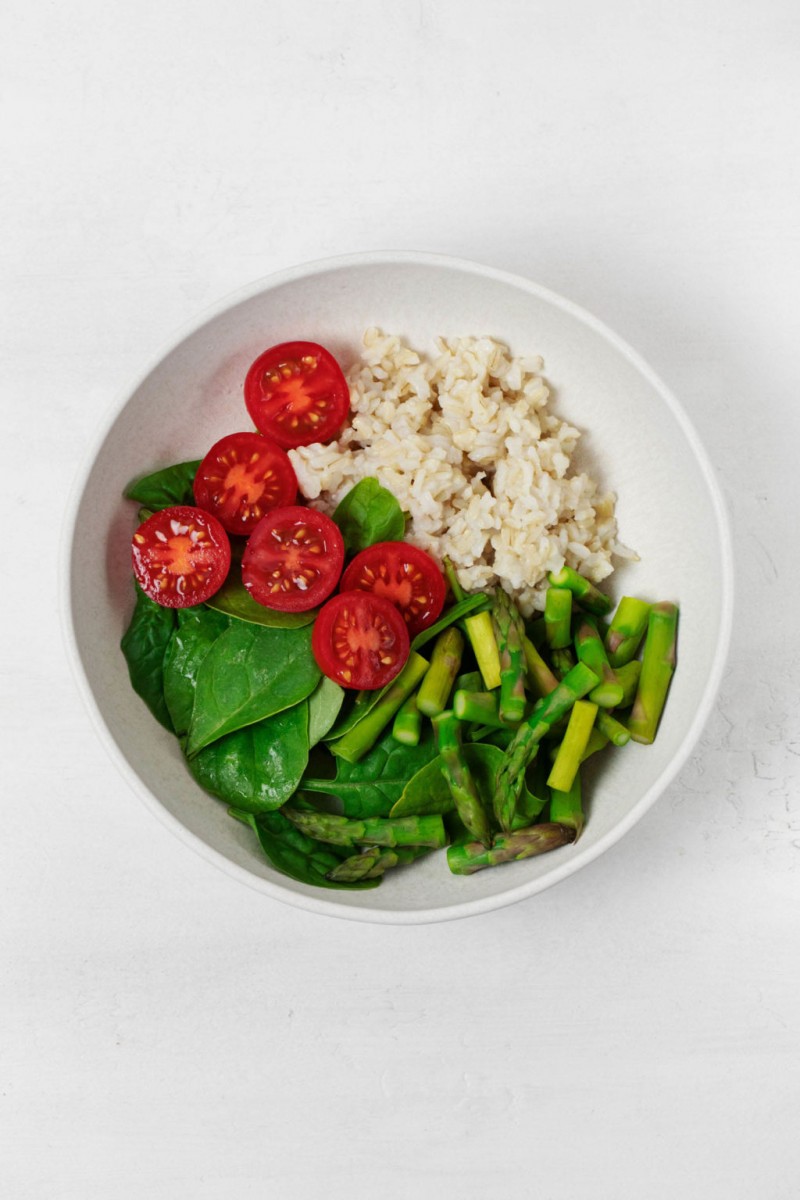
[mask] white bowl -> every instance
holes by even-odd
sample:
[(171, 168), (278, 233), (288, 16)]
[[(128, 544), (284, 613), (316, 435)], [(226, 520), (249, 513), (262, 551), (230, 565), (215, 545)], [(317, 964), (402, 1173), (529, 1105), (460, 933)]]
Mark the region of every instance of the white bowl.
[[(260, 281), (220, 303), (176, 339), (115, 407), (78, 483), (68, 526), (64, 575), (67, 640), (82, 692), (110, 754), (133, 789), (168, 827), (209, 861), (268, 896), (319, 913), (379, 922), (416, 923), (478, 914), (530, 896), (580, 869), (615, 843), (646, 811), (684, 764), (710, 712), (723, 668), (732, 621), (732, 561), (726, 515), (710, 463), (682, 408), (652, 371), (619, 337), (575, 305), (524, 279), (475, 264), (434, 255), (390, 252), (359, 255), (307, 264)], [(587, 826), (577, 845), (465, 878), (451, 876), (442, 853), (386, 876), (380, 888), (365, 892), (325, 891), (295, 882), (270, 868), (249, 831), (195, 784), (184, 765), (176, 740), (159, 726), (131, 688), (119, 642), (132, 608), (129, 545), (135, 514), (121, 492), (132, 476), (177, 461), (200, 458), (218, 437), (249, 425), (242, 398), (243, 377), (251, 361), (268, 345), (295, 339), (319, 340), (345, 364), (356, 355), (364, 329), (372, 325), (407, 336), (418, 348), (429, 349), (435, 335), (488, 334), (507, 342), (514, 352), (542, 354), (558, 412), (584, 431), (578, 461), (618, 494), (619, 537), (640, 554), (640, 562), (619, 568), (608, 582), (615, 598), (624, 592), (680, 601), (679, 664), (656, 742), (607, 755), (590, 783)]]

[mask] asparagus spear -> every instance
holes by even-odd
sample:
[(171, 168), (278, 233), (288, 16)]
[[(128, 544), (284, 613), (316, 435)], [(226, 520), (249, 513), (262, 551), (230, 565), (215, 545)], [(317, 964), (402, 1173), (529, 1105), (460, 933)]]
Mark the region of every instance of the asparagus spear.
[[(485, 611), (464, 618), (464, 628), (471, 645), (486, 688), (490, 690), (500, 685), (500, 661), (490, 613)], [(455, 570), (449, 559), (444, 558), (445, 573), (454, 597), (458, 603), (465, 598), (465, 594), (457, 578)]]
[(417, 703), (417, 693), (412, 693), (402, 704), (395, 717), (392, 729), (392, 734), (395, 740), (404, 745), (415, 746), (419, 744), (421, 733), (421, 716)]
[(560, 571), (548, 574), (549, 583), (557, 588), (568, 588), (581, 608), (598, 616), (602, 616), (608, 613), (613, 605), (611, 599), (594, 586), (590, 581), (566, 564)]
[(530, 689), (539, 697), (547, 695), (557, 686), (558, 680), (539, 653), (537, 648), (529, 638), (525, 637), (523, 641), (523, 648), (527, 672), (527, 678)]
[(500, 827), (507, 832), (512, 827), (518, 798), (524, 781), (525, 770), (537, 753), (539, 742), (557, 721), (567, 714), (574, 703), (593, 689), (599, 681), (597, 675), (585, 664), (579, 662), (547, 697), (538, 702), (527, 721), (521, 724), (509, 748), (505, 753), (497, 777), (494, 801), (495, 813)]
[(446, 711), (434, 717), (433, 722), (437, 743), (442, 762), (442, 771), (449, 788), (459, 816), (470, 834), (486, 845), (491, 843), (491, 830), (488, 817), (469, 767), (462, 752), (460, 726), (452, 712)]
[(544, 618), (547, 643), (551, 650), (563, 648), (569, 645), (571, 640), (570, 627), (572, 607), (572, 593), (568, 588), (549, 587), (545, 595), (545, 607)]
[(466, 875), (507, 862), (519, 860), (555, 849), (574, 840), (575, 832), (566, 826), (553, 823), (543, 823), (512, 833), (498, 835), (490, 849), (479, 842), (462, 842), (449, 846), (447, 853), (448, 865), (452, 873)]
[(500, 717), (509, 723), (516, 723), (522, 719), (525, 709), (525, 669), (526, 665), (523, 644), (525, 633), (522, 619), (516, 607), (503, 589), (499, 588), (494, 595), (493, 616), (500, 656), (501, 670), (500, 697)]
[(669, 602), (661, 602), (653, 605), (650, 612), (639, 683), (628, 725), (632, 737), (638, 742), (649, 744), (654, 740), (676, 663), (676, 640), (678, 616), (678, 606)]
[(398, 847), (391, 849), (375, 846), (370, 846), (344, 860), (327, 874), (327, 878), (336, 882), (354, 882), (366, 878), (375, 878), (383, 875), (386, 870), (398, 865), (405, 865), (430, 852), (427, 847)]
[(623, 686), (623, 695), (617, 706), (619, 708), (627, 708), (631, 706), (635, 698), (641, 671), (641, 663), (638, 659), (634, 659), (619, 667), (614, 667), (618, 682)]
[[(608, 745), (609, 739), (596, 725), (592, 730), (586, 747), (582, 757), (581, 762), (585, 761), (595, 753), (604, 748)], [(598, 710), (598, 714), (603, 710)]]
[(575, 658), (571, 650), (566, 648), (556, 649), (551, 652), (551, 659), (554, 671), (558, 679), (562, 679), (575, 664)]
[(453, 694), (453, 712), (458, 721), (471, 722), (478, 722), (483, 725), (490, 725), (497, 728), (508, 728), (507, 722), (502, 719), (499, 710), (499, 699), (496, 692), (470, 692), (460, 689)]
[(580, 773), (576, 770), (569, 788), (564, 790), (558, 789), (551, 789), (551, 794), (549, 816), (551, 821), (574, 830), (574, 840), (577, 841), (582, 831), (585, 821), (582, 805), (582, 794)]
[(593, 670), (600, 680), (596, 688), (591, 692), (590, 699), (603, 708), (612, 708), (618, 705), (623, 695), (623, 689), (609, 663), (603, 642), (595, 626), (588, 619), (583, 619), (579, 623), (575, 636), (575, 647), (579, 659)]
[(301, 811), (290, 806), (284, 806), (281, 811), (299, 829), (308, 836), (323, 842), (344, 846), (367, 844), (393, 848), (399, 846), (423, 846), (435, 849), (443, 847), (447, 842), (441, 815), (432, 815), (392, 819), (379, 817), (358, 819), (352, 819), (330, 813), (315, 811)]
[(596, 720), (596, 727), (602, 734), (616, 746), (620, 747), (628, 743), (631, 737), (629, 729), (615, 718), (611, 712), (603, 709), (599, 709)]
[(586, 749), (598, 710), (598, 705), (579, 699), (573, 706), (565, 734), (557, 752), (554, 764), (547, 781), (549, 787), (559, 792), (568, 793), (578, 772), (581, 760)]
[(625, 665), (634, 658), (647, 628), (650, 609), (650, 605), (637, 598), (625, 596), (620, 601), (605, 636), (605, 643), (610, 665), (615, 668)]
[(378, 702), (367, 712), (361, 720), (338, 738), (328, 743), (329, 751), (351, 763), (359, 761), (373, 746), (385, 727), (394, 716), (403, 703), (416, 688), (429, 666), (428, 661), (412, 650), (406, 664), (392, 683), (388, 686)]
[(417, 695), (417, 706), (423, 715), (432, 717), (444, 710), (452, 687), (460, 668), (464, 645), (463, 635), (455, 626), (451, 626), (439, 635), (434, 645), (430, 666), (423, 679)]

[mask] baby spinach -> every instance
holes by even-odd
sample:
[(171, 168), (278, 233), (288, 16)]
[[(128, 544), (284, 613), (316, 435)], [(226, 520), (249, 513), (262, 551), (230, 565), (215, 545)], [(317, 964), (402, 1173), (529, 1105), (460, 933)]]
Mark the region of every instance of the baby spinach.
[(194, 704), (186, 749), (189, 756), (226, 734), (252, 724), (300, 702), (314, 690), (322, 675), (311, 652), (311, 626), (295, 629), (275, 629), (235, 620), (216, 640), (198, 669)]
[(343, 816), (354, 818), (378, 816), (385, 817), (399, 798), (409, 780), (436, 755), (436, 748), (432, 738), (426, 739), (416, 746), (406, 746), (398, 743), (389, 731), (365, 757), (354, 764), (340, 758), (336, 758), (336, 773), (334, 778), (304, 778), (301, 783), (302, 789), (337, 797), (341, 802)]
[(154, 512), (174, 505), (194, 505), (193, 482), (201, 460), (197, 460), (173, 465), (133, 481), (129, 484), (124, 493), (125, 497), (142, 505)]
[(309, 746), (313, 747), (322, 739), (332, 726), (338, 715), (344, 700), (344, 690), (332, 680), (324, 676), (308, 698), (309, 716)]
[(332, 849), (302, 833), (279, 811), (257, 815), (232, 813), (252, 828), (268, 861), (279, 871), (300, 882), (319, 887), (361, 889), (377, 886), (380, 882), (379, 878), (362, 880), (352, 883), (338, 883), (327, 878), (328, 873), (340, 864), (342, 860)]
[(208, 792), (238, 809), (250, 813), (258, 813), (278, 809), (296, 790), (308, 762), (308, 702), (304, 701), (252, 725), (228, 734), (198, 752), (188, 763), (195, 780)]
[(333, 513), (333, 520), (340, 528), (348, 553), (354, 554), (377, 542), (402, 540), (405, 533), (405, 517), (399, 504), (391, 492), (381, 486), (375, 477), (365, 477), (346, 494)]
[(135, 607), (129, 624), (121, 640), (121, 648), (127, 663), (132, 687), (145, 702), (156, 719), (171, 732), (175, 732), (164, 696), (164, 680), (163, 667), (165, 655), (177, 623), (175, 611), (156, 604), (137, 585)]
[(318, 610), (294, 613), (268, 609), (254, 600), (239, 578), (232, 568), (232, 570), (221, 589), (206, 602), (208, 608), (241, 620), (273, 628), (296, 628), (311, 624), (315, 618)]
[(177, 611), (177, 627), (173, 633), (164, 658), (163, 669), (163, 688), (165, 701), (176, 733), (183, 736), (188, 730), (193, 708), (197, 672), (206, 655), (218, 637), (230, 625), (228, 618), (203, 606), (196, 606)]

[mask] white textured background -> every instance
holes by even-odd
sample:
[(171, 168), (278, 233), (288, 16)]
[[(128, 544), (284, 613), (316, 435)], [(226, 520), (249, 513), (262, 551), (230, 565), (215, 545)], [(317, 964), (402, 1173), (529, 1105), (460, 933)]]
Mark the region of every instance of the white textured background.
[[(800, 644), (797, 633), (800, 274), (800, 11), (792, 0), (537, 2), (230, 0), (226, 3), (6, 0), (0, 17), (3, 493), (3, 832), (0, 841), (0, 1192), (11, 1200), (297, 1200), (350, 1197), (579, 1200), (796, 1200), (800, 1184)], [(523, 904), (472, 921), (418, 928), (379, 928), (317, 918), (268, 901), (195, 858), (134, 799), (104, 755), (67, 672), (56, 611), (58, 542), (65, 495), (107, 407), (178, 326), (229, 290), (278, 268), (330, 254), (385, 247), (443, 251), (515, 270), (583, 304), (634, 344), (683, 401), (707, 446), (731, 509), (738, 562), (737, 614), (731, 657), (717, 709), (689, 766), (632, 834), (582, 874)]]

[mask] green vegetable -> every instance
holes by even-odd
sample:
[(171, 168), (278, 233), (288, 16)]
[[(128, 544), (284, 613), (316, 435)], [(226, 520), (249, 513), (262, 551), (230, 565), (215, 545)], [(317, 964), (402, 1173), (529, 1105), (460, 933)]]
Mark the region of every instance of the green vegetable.
[(537, 753), (539, 742), (560, 719), (566, 715), (575, 702), (597, 685), (598, 677), (584, 663), (578, 663), (548, 696), (538, 702), (527, 721), (520, 726), (504, 757), (498, 776), (494, 798), (495, 813), (500, 827), (507, 831), (513, 827), (517, 802), (524, 783), (526, 769)]
[(177, 624), (175, 610), (158, 605), (147, 597), (137, 585), (135, 606), (130, 622), (121, 640), (121, 648), (127, 663), (131, 684), (134, 690), (144, 701), (157, 720), (171, 733), (174, 729), (164, 695), (164, 682), (163, 667), (165, 654)]
[(446, 843), (446, 835), (441, 816), (436, 815), (395, 819), (368, 817), (358, 820), (324, 812), (302, 811), (287, 805), (282, 812), (300, 831), (317, 840), (343, 846), (366, 844), (390, 847), (411, 845), (428, 847), (432, 849), (442, 848)]
[(328, 847), (307, 836), (294, 826), (280, 810), (256, 815), (232, 811), (231, 814), (250, 826), (258, 838), (263, 853), (275, 869), (297, 881), (319, 887), (336, 888), (364, 888), (378, 886), (380, 879), (367, 879), (354, 882), (334, 881), (327, 876), (342, 862), (341, 858)]
[(595, 626), (591, 621), (584, 618), (579, 622), (575, 635), (575, 647), (579, 661), (587, 665), (599, 677), (599, 683), (590, 695), (590, 700), (604, 708), (614, 708), (623, 698), (623, 688), (609, 663), (603, 642)]
[(126, 498), (146, 507), (152, 512), (179, 505), (195, 505), (193, 486), (195, 476), (202, 460), (197, 460), (173, 465), (135, 480), (126, 487), (124, 494)]
[(434, 646), (429, 666), (422, 680), (417, 695), (417, 707), (424, 716), (432, 717), (444, 710), (454, 683), (459, 671), (464, 647), (464, 637), (458, 629), (452, 626), (438, 636)]
[[(610, 739), (595, 726), (591, 732), (588, 742), (581, 759), (582, 762), (607, 746)], [(598, 715), (604, 710), (598, 710)]]
[(333, 513), (333, 520), (339, 526), (348, 553), (354, 554), (378, 542), (403, 540), (405, 532), (405, 515), (391, 492), (381, 486), (376, 478), (366, 476), (346, 494)]
[(634, 659), (646, 631), (651, 605), (635, 597), (624, 596), (620, 601), (605, 636), (605, 644), (610, 665), (615, 668), (622, 666)]
[(566, 793), (570, 791), (589, 741), (599, 706), (588, 701), (578, 700), (574, 704), (570, 714), (569, 721), (547, 781), (548, 786), (557, 791)]
[(188, 761), (191, 774), (205, 790), (239, 810), (255, 813), (277, 809), (296, 792), (308, 760), (309, 742), (308, 732), (309, 724), (308, 701), (303, 702), (254, 724), (226, 735), (200, 751)]
[[(388, 814), (393, 817), (413, 815), (446, 814), (454, 811), (455, 806), (450, 789), (443, 775), (441, 758), (437, 756), (408, 780), (399, 798)], [(503, 750), (490, 743), (463, 743), (462, 751), (480, 796), (488, 810), (491, 806), (496, 776), (503, 757)], [(519, 811), (535, 816), (545, 807), (547, 793), (545, 789), (542, 800), (530, 790), (526, 779), (518, 804)]]
[(352, 762), (342, 756), (335, 759), (336, 773), (335, 778), (307, 777), (302, 780), (302, 790), (336, 797), (341, 801), (343, 813), (352, 818), (387, 816), (408, 783), (416, 773), (436, 756), (435, 744), (430, 736), (416, 746), (408, 746), (397, 742), (389, 730), (375, 747), (359, 761)]
[(324, 675), (308, 699), (309, 723), (308, 735), (309, 739), (309, 746), (313, 747), (324, 738), (336, 720), (344, 700), (344, 689)]
[(548, 575), (549, 582), (552, 586), (569, 589), (581, 608), (597, 616), (602, 616), (608, 613), (612, 606), (612, 601), (608, 596), (597, 589), (590, 581), (573, 569), (566, 565), (559, 571)]
[(635, 700), (628, 722), (628, 728), (633, 739), (644, 744), (652, 743), (655, 737), (676, 663), (676, 643), (678, 616), (678, 606), (669, 602), (662, 602), (653, 605), (649, 615), (646, 639), (643, 653), (641, 673)]
[(616, 707), (624, 709), (631, 706), (635, 698), (641, 671), (641, 661), (634, 659), (627, 663), (614, 668), (618, 682), (623, 686), (623, 696)]
[(556, 677), (560, 680), (570, 671), (575, 664), (575, 657), (569, 648), (560, 648), (552, 651), (550, 657)]
[[(464, 627), (487, 691), (500, 686), (500, 659), (490, 612), (481, 611), (476, 614), (468, 616), (464, 621)], [(454, 568), (449, 559), (444, 558), (445, 573), (456, 601), (461, 603), (465, 598), (465, 594), (459, 582)]]
[(206, 603), (207, 607), (237, 619), (272, 628), (297, 628), (312, 624), (318, 612), (316, 609), (303, 612), (283, 612), (265, 607), (254, 600), (241, 581), (237, 571), (232, 570), (222, 587)]
[(462, 747), (459, 722), (449, 710), (434, 716), (433, 722), (440, 758), (440, 769), (449, 789), (457, 811), (465, 827), (473, 837), (487, 844), (491, 842), (491, 829), (488, 814), (485, 808)]
[(551, 650), (562, 649), (570, 644), (571, 634), (572, 593), (569, 589), (550, 586), (545, 593), (545, 607), (544, 618), (547, 644)]
[(373, 703), (365, 702), (365, 713), (340, 736), (333, 740), (328, 740), (328, 746), (332, 754), (355, 763), (370, 750), (406, 699), (416, 688), (429, 666), (428, 661), (412, 650), (405, 665), (394, 680), (378, 693)]
[(557, 686), (558, 680), (539, 653), (531, 638), (524, 637), (523, 644), (528, 684), (535, 697), (544, 697)]
[(177, 626), (168, 645), (163, 664), (163, 684), (164, 696), (175, 732), (181, 737), (188, 731), (193, 709), (197, 672), (202, 662), (218, 637), (229, 625), (228, 618), (201, 605), (177, 611)]
[(198, 669), (193, 713), (188, 733), (187, 754), (191, 755), (225, 734), (254, 723), (295, 704), (309, 696), (322, 676), (311, 652), (311, 627), (295, 629), (274, 629), (236, 621), (218, 637)]
[(411, 644), (411, 649), (418, 651), (451, 625), (461, 621), (466, 626), (465, 618), (488, 609), (492, 601), (485, 595), (476, 593), (472, 595), (465, 596), (447, 609), (436, 622), (416, 635)]
[(497, 835), (492, 846), (487, 849), (481, 842), (464, 842), (451, 845), (447, 852), (448, 867), (455, 874), (469, 875), (486, 868), (544, 853), (574, 841), (574, 830), (554, 823), (543, 823), (513, 833)]
[(422, 720), (417, 703), (417, 693), (412, 693), (403, 703), (395, 717), (392, 729), (392, 735), (396, 741), (406, 745), (415, 746), (419, 744), (422, 726)]
[(526, 662), (524, 648), (525, 631), (522, 619), (516, 607), (502, 588), (497, 588), (492, 613), (500, 658), (500, 691), (499, 714), (503, 721), (510, 724), (517, 723), (523, 718), (526, 704), (525, 687)]
[(595, 723), (598, 731), (602, 734), (617, 747), (624, 746), (632, 738), (628, 728), (616, 719), (610, 711), (601, 708), (598, 711)]
[(333, 881), (351, 882), (361, 879), (370, 879), (382, 877), (386, 870), (399, 865), (405, 865), (431, 852), (427, 847), (408, 846), (390, 849), (377, 846), (365, 847), (361, 852), (344, 859), (328, 876)]
[(499, 695), (495, 692), (469, 692), (459, 688), (453, 695), (453, 711), (455, 716), (459, 721), (468, 722), (474, 722), (494, 727), (507, 728), (509, 724), (500, 716), (499, 707)]
[(585, 821), (582, 804), (582, 794), (580, 772), (576, 770), (570, 784), (569, 788), (563, 790), (552, 788), (551, 793), (549, 816), (551, 822), (570, 828), (574, 831), (574, 840), (577, 841), (583, 829)]

